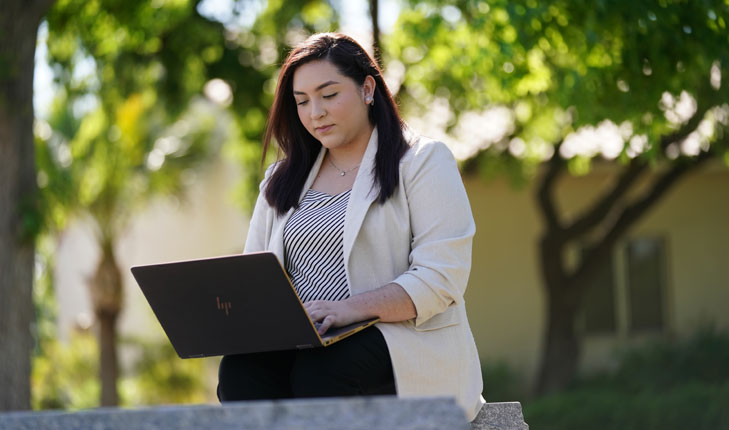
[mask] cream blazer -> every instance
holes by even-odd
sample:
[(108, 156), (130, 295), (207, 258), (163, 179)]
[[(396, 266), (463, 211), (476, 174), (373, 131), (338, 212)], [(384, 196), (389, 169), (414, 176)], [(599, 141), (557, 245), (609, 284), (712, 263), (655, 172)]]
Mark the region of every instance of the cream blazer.
[[(398, 185), (392, 197), (383, 204), (376, 203), (377, 189), (373, 185), (373, 169), (378, 140), (376, 128), (371, 136), (353, 186), (345, 216), (343, 239), (345, 269), (352, 296), (393, 282), (402, 286), (414, 303), (417, 313), (415, 319), (396, 323), (377, 323), (386, 341), (391, 357), (398, 396), (454, 396), (471, 421), (484, 403), (482, 396), (482, 378), (477, 350), (467, 319), (464, 303), (464, 295), (470, 271), (472, 240), (475, 228), (470, 206), (456, 163), (450, 151), (443, 143), (420, 138), (411, 140), (411, 147), (401, 160)], [(269, 204), (261, 191), (254, 208), (244, 252), (270, 250), (284, 262), (283, 231), (292, 209), (280, 217)], [(323, 147), (302, 190), (301, 199), (315, 179), (326, 151)], [(261, 184), (262, 191), (272, 170), (272, 165)]]

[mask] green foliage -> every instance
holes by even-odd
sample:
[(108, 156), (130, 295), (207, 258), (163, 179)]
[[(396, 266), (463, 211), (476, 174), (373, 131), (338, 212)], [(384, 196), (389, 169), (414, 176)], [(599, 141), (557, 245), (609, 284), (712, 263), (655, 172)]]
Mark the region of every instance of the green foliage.
[(169, 127), (164, 124), (153, 94), (133, 94), (117, 106), (113, 112), (98, 108), (78, 119), (73, 116), (71, 103), (62, 91), (55, 101), (48, 123), (41, 122), (41, 127), (48, 128), (36, 142), (38, 177), (47, 228), (62, 228), (69, 218), (83, 212), (90, 214), (96, 222), (103, 237), (114, 237), (123, 227), (131, 214), (153, 196), (159, 194), (180, 194), (188, 171), (201, 163), (217, 150), (215, 143), (220, 140), (215, 108), (193, 108)]
[(138, 355), (129, 377), (124, 378), (121, 383), (121, 396), (123, 405), (134, 406), (191, 403), (203, 403), (211, 401), (209, 397), (206, 382), (210, 382), (213, 378), (206, 379), (209, 374), (205, 369), (217, 363), (218, 359), (180, 359), (170, 344), (166, 340), (162, 342), (151, 342), (138, 339), (134, 340), (130, 339), (123, 343), (133, 352)]
[(531, 403), (524, 408), (525, 420), (531, 427), (549, 430), (574, 430), (587, 428), (599, 430), (617, 429), (624, 430), (676, 430), (689, 429), (704, 430), (726, 428), (729, 423), (729, 410), (727, 402), (729, 398), (729, 382), (723, 384), (711, 385), (691, 383), (663, 392), (645, 392), (626, 394), (616, 390), (602, 389), (591, 389), (575, 390)]
[(504, 362), (498, 362), (494, 363), (482, 363), (483, 389), (483, 395), (487, 402), (496, 402), (523, 401), (526, 397), (526, 392), (524, 382), (520, 375)]
[[(111, 172), (120, 170), (113, 163), (132, 154), (136, 159), (130, 166), (140, 166), (138, 159), (149, 154), (160, 130), (170, 126), (189, 110), (189, 102), (202, 95), (205, 84), (217, 79), (225, 83), (231, 91), (231, 98), (218, 102), (230, 108), (237, 124), (227, 142), (232, 148), (225, 152), (234, 156), (244, 168), (245, 180), (238, 199), (248, 207), (257, 194), (257, 185), (262, 173), (260, 166), (260, 144), (267, 113), (272, 100), (276, 73), (288, 45), (312, 32), (335, 30), (338, 21), (335, 10), (329, 2), (319, 0), (269, 1), (260, 12), (253, 3), (238, 2), (228, 18), (220, 22), (201, 16), (198, 10), (200, 0), (149, 1), (137, 0), (120, 3), (115, 0), (60, 0), (46, 17), (49, 29), (48, 50), (57, 81), (64, 90), (61, 96), (68, 111), (49, 123), (70, 142), (79, 132), (85, 136), (80, 152), (89, 144), (112, 148), (125, 141), (130, 151), (112, 161), (107, 155), (100, 156)], [(90, 193), (82, 195), (93, 199), (104, 183), (115, 182), (101, 169), (92, 169), (86, 183)], [(258, 15), (251, 26), (236, 24), (239, 17), (252, 13)], [(107, 202), (116, 199), (116, 191), (110, 190)]]
[[(55, 295), (53, 289), (53, 268), (54, 242), (51, 235), (43, 235), (37, 248), (34, 290), (34, 301), (36, 310), (35, 337), (36, 342), (33, 355), (32, 392), (32, 407), (37, 410), (48, 409), (84, 409), (98, 406), (100, 389), (98, 374), (98, 343), (93, 334), (87, 330), (74, 329), (68, 340), (60, 340), (57, 336)], [(133, 357), (129, 371), (120, 383), (121, 406), (136, 406), (179, 403), (201, 403), (210, 401), (210, 390), (205, 383), (215, 379), (210, 374), (209, 369), (217, 363), (216, 359), (198, 360), (181, 360), (167, 341), (153, 342), (142, 340), (127, 339), (121, 343), (128, 356)]]
[(729, 333), (708, 328), (699, 331), (695, 336), (685, 342), (679, 343), (660, 342), (641, 349), (625, 352), (621, 359), (621, 367), (605, 382), (619, 385), (627, 391), (635, 392), (648, 389), (658, 391), (671, 389), (684, 384), (696, 383), (701, 384), (713, 384), (729, 381)]
[(33, 287), (33, 300), (35, 311), (35, 322), (33, 328), (35, 344), (34, 349), (33, 356), (43, 354), (43, 346), (54, 339), (57, 335), (56, 330), (56, 323), (57, 313), (54, 289), (53, 266), (53, 242), (48, 235), (44, 235), (37, 240), (35, 260), (34, 280)]
[[(136, 340), (122, 343), (135, 358), (127, 375), (122, 380), (120, 386), (121, 406), (135, 406), (190, 403), (202, 403), (211, 401), (209, 389), (206, 385), (210, 380), (208, 370), (217, 360), (181, 360), (166, 340), (160, 343)], [(68, 342), (52, 338), (45, 339), (34, 356), (32, 380), (32, 409), (83, 409), (97, 407), (99, 403), (100, 384), (98, 377), (98, 343), (92, 333), (85, 331), (75, 331)]]
[(35, 346), (32, 357), (31, 392), (31, 404), (33, 409), (79, 409), (97, 406), (100, 389), (98, 374), (97, 342), (91, 333), (84, 331), (74, 331), (66, 342), (60, 341), (57, 336), (57, 316), (53, 273), (55, 248), (52, 236), (45, 234), (37, 241), (34, 285), (33, 292), (36, 317), (34, 327)]
[(729, 372), (726, 365), (729, 359), (729, 333), (706, 328), (687, 341), (678, 343), (660, 342), (623, 353), (616, 371), (583, 379), (562, 393), (538, 399), (525, 405), (524, 411), (527, 422), (534, 428), (567, 430), (588, 428), (600, 430), (619, 429), (667, 430), (672, 429), (707, 429), (726, 428), (729, 424)]
[[(721, 61), (722, 80), (726, 83), (729, 34), (726, 27), (729, 7), (723, 0), (702, 2), (666, 1), (659, 3), (644, 1), (600, 1), (590, 5), (577, 1), (539, 2), (532, 0), (505, 1), (498, 0), (489, 2), (462, 2), (456, 7), (436, 1), (411, 3), (414, 7), (400, 15), (398, 29), (388, 41), (388, 52), (395, 58), (403, 58), (408, 68), (406, 82), (425, 86), (430, 95), (440, 86), (446, 86), (457, 111), (498, 103), (509, 104), (517, 101), (529, 103), (530, 107), (553, 103), (563, 108), (574, 107), (576, 115), (575, 125), (596, 123), (607, 117), (617, 122), (638, 118), (650, 112), (661, 123), (662, 113), (657, 104), (664, 90), (675, 94), (691, 89), (697, 98), (710, 97), (714, 100), (727, 93), (726, 86), (717, 94), (710, 84), (709, 73), (713, 61)], [(448, 19), (455, 9), (460, 19)], [(635, 91), (626, 91), (622, 81)]]
[[(630, 136), (646, 136), (646, 147), (637, 152), (650, 159), (666, 159), (660, 139), (676, 131), (687, 119), (678, 120), (669, 113), (674, 100), (684, 93), (696, 102), (694, 128), (705, 115), (716, 127), (707, 133), (705, 145), (721, 157), (726, 151), (726, 139), (720, 140), (728, 124), (726, 119), (719, 121), (708, 112), (714, 106), (723, 106), (725, 117), (729, 98), (729, 4), (723, 0), (692, 1), (666, 0), (659, 2), (644, 0), (597, 1), (588, 3), (572, 0), (541, 2), (535, 0), (452, 1), (408, 1), (411, 7), (403, 11), (392, 35), (385, 40), (385, 52), (391, 61), (401, 61), (406, 69), (403, 85), (406, 90), (399, 97), (409, 115), (418, 115), (431, 106), (435, 98), (446, 98), (454, 116), (447, 129), (452, 132), (463, 113), (504, 105), (512, 112), (514, 128), (504, 139), (520, 138), (528, 149), (516, 155), (506, 150), (508, 145), (481, 144), (491, 151), (481, 151), (479, 157), (496, 157), (499, 164), (509, 157), (517, 161), (504, 167), (519, 174), (531, 175), (533, 166), (550, 157), (554, 151), (529, 151), (530, 147), (558, 145), (568, 134), (586, 125), (596, 125), (605, 120), (628, 127), (630, 132), (624, 139), (620, 162), (628, 161)], [(585, 155), (563, 153), (564, 158), (578, 158), (570, 163), (571, 172), (582, 175), (590, 166), (588, 159), (601, 154), (595, 150)]]
[(48, 339), (42, 344), (40, 353), (34, 356), (31, 382), (32, 402), (33, 409), (80, 409), (98, 406), (100, 387), (100, 383), (98, 379), (98, 352), (97, 343), (93, 335), (87, 332), (77, 332), (72, 334), (68, 344), (56, 339)]

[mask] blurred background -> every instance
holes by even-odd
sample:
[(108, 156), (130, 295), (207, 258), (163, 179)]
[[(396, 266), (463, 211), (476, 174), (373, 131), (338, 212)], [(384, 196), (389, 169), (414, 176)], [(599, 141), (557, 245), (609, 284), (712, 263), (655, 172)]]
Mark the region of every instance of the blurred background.
[(176, 355), (128, 270), (132, 265), (241, 253), (262, 171), (261, 140), (280, 65), (291, 46), (315, 32), (342, 31), (354, 37), (376, 57), (408, 123), (415, 132), (446, 142), (459, 161), (477, 225), (466, 304), (482, 362), (486, 401), (521, 401), (528, 424), (538, 429), (729, 429), (729, 29), (728, 0), (507, 1), (305, 0), (0, 0), (0, 363), (0, 410), (81, 408), (215, 402), (218, 358), (181, 360)]

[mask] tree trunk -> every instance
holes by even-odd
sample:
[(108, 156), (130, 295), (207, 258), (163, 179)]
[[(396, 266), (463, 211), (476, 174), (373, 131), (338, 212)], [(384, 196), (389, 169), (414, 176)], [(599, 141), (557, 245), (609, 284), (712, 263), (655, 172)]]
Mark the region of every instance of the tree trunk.
[(101, 384), (101, 406), (117, 406), (119, 402), (117, 387), (117, 382), (119, 375), (119, 369), (116, 344), (116, 325), (122, 304), (122, 279), (114, 254), (112, 240), (102, 240), (102, 256), (90, 285), (90, 294), (99, 328), (99, 348), (100, 362), (99, 373)]
[(572, 378), (576, 371), (579, 354), (579, 344), (574, 325), (575, 318), (578, 310), (578, 302), (577, 291), (570, 284), (563, 261), (564, 245), (565, 240), (558, 225), (554, 224), (541, 240), (540, 250), (542, 278), (546, 287), (547, 317), (542, 355), (536, 388), (536, 393), (540, 395), (547, 394), (563, 388)]
[(119, 375), (119, 371), (116, 342), (116, 329), (117, 315), (104, 314), (100, 315), (97, 314), (99, 324), (100, 350), (101, 406), (117, 406), (119, 402), (117, 387), (117, 382)]
[[(555, 158), (550, 162), (538, 190), (537, 201), (545, 223), (545, 232), (540, 245), (540, 264), (547, 302), (547, 320), (535, 394), (542, 395), (565, 389), (576, 375), (580, 356), (580, 340), (576, 332), (575, 325), (582, 297), (598, 268), (606, 262), (617, 240), (646, 213), (687, 173), (697, 168), (712, 156), (709, 152), (703, 152), (698, 156), (674, 165), (662, 174), (656, 174), (656, 178), (643, 194), (629, 201), (626, 196), (646, 167), (641, 160), (636, 160), (619, 175), (612, 187), (594, 201), (592, 206), (568, 223), (561, 219), (553, 196), (556, 183), (564, 168), (564, 163)], [(577, 266), (567, 271), (564, 250), (568, 244), (576, 244), (590, 234), (596, 235)], [(691, 124), (683, 132), (687, 135), (695, 125)], [(726, 144), (729, 136), (725, 136), (719, 146)]]
[(544, 337), (545, 341), (538, 377), (536, 391), (538, 395), (549, 394), (564, 389), (573, 379), (577, 371), (578, 360), (580, 355), (580, 345), (578, 337), (575, 331), (575, 321), (578, 310), (577, 304), (563, 293), (556, 293), (555, 287), (559, 289), (563, 286), (549, 286), (547, 295), (548, 309), (546, 329)]
[(373, 52), (375, 60), (380, 68), (381, 70), (383, 66), (381, 55), (380, 33), (378, 17), (379, 15), (379, 0), (369, 0), (369, 6), (370, 18), (372, 25), (373, 48)]
[(32, 210), (36, 191), (33, 129), (33, 107), (32, 98), (35, 48), (39, 20), (51, 2), (17, 0), (13, 1), (0, 0), (0, 94), (0, 356), (2, 360), (0, 367), (0, 411), (30, 409), (30, 359), (33, 343), (31, 328), (34, 315), (32, 301), (33, 264), (34, 258), (34, 235), (38, 228), (38, 218)]

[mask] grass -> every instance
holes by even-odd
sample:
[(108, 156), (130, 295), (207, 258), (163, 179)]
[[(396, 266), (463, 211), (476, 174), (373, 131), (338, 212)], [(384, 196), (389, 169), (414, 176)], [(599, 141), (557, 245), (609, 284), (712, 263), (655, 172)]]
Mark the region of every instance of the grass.
[(592, 429), (597, 430), (666, 430), (681, 429), (702, 430), (729, 429), (729, 333), (705, 328), (684, 342), (659, 342), (624, 353), (616, 370), (612, 372), (580, 379), (564, 392), (535, 399), (524, 405), (525, 420), (533, 429), (548, 430)]

